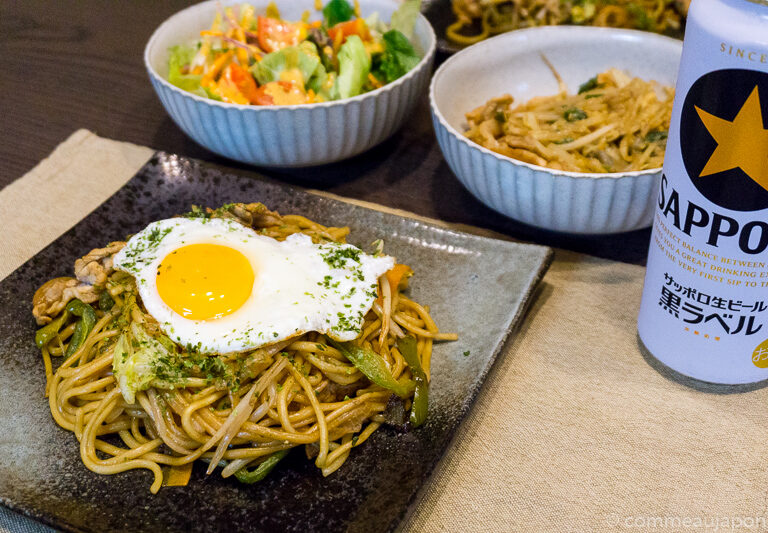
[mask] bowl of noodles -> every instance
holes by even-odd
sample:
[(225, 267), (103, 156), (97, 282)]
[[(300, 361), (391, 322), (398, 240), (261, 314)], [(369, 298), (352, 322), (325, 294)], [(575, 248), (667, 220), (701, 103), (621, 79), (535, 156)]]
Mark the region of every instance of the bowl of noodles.
[(556, 231), (585, 234), (603, 234), (630, 231), (650, 226), (664, 156), (681, 45), (676, 39), (633, 30), (578, 27), (543, 27), (512, 32), (480, 42), (451, 57), (435, 73), (430, 88), (430, 106), (438, 142), (451, 170), (475, 197), (501, 214), (533, 226)]
[(555, 2), (546, 0), (423, 0), (423, 11), (438, 35), (438, 51), (453, 53), (473, 44), (502, 33), (533, 27), (556, 25), (575, 25), (634, 29), (656, 33), (682, 39), (684, 31), (689, 0), (559, 0)]

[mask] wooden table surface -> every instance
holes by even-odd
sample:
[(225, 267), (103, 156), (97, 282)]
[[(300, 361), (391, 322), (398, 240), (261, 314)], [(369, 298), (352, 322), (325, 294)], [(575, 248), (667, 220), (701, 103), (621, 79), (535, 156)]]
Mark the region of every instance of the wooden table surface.
[[(640, 265), (645, 262), (650, 232), (645, 230), (611, 236), (582, 237), (539, 230), (503, 217), (477, 201), (457, 180), (445, 162), (434, 137), (426, 94), (405, 126), (385, 143), (350, 160), (317, 168), (288, 170), (256, 169), (219, 157), (191, 141), (169, 118), (152, 89), (143, 65), (143, 49), (152, 32), (163, 20), (189, 3), (178, 0), (163, 1), (99, 2), (88, 0), (47, 2), (32, 0), (0, 3), (0, 55), (3, 65), (0, 74), (0, 116), (3, 122), (0, 137), (0, 189), (30, 170), (76, 129), (87, 128), (101, 136), (136, 143), (238, 169), (258, 172), (284, 181), (407, 210), (424, 216), (489, 228), (521, 240), (569, 249)], [(437, 64), (446, 58), (438, 55)]]

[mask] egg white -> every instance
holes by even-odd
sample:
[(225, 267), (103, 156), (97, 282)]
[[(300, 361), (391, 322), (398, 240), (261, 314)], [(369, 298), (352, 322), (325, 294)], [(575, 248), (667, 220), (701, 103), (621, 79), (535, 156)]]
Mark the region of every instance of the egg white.
[[(114, 259), (114, 267), (134, 276), (143, 303), (148, 313), (157, 320), (165, 333), (175, 342), (195, 351), (205, 353), (225, 353), (245, 351), (274, 343), (308, 331), (324, 333), (339, 341), (351, 340), (359, 336), (364, 316), (374, 303), (378, 277), (394, 266), (394, 258), (387, 256), (373, 257), (352, 246), (333, 243), (314, 244), (308, 235), (293, 234), (282, 242), (259, 234), (235, 221), (223, 219), (197, 219), (175, 218), (154, 222), (131, 238)], [(254, 271), (255, 279), (250, 296), (240, 308), (222, 318), (207, 320), (190, 320), (173, 311), (160, 297), (157, 286), (156, 274), (161, 261), (174, 250), (192, 244), (216, 244), (230, 247), (239, 251), (248, 259)], [(343, 253), (348, 248), (355, 253)]]

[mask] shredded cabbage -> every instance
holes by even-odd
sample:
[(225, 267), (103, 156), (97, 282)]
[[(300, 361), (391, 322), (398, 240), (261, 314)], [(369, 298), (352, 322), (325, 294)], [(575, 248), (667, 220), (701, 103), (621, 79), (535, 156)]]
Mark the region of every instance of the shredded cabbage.
[(148, 389), (156, 374), (156, 364), (162, 357), (170, 355), (168, 349), (158, 340), (152, 337), (138, 323), (134, 322), (131, 324), (130, 335), (127, 331), (121, 335), (115, 346), (113, 361), (113, 372), (124, 399), (131, 404), (135, 403), (136, 392)]

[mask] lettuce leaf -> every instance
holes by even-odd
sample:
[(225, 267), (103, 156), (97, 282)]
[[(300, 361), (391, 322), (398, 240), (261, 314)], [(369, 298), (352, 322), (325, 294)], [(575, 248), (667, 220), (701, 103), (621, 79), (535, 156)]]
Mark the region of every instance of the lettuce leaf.
[(383, 39), (385, 48), (384, 52), (376, 57), (373, 68), (374, 75), (381, 80), (389, 83), (401, 77), (415, 67), (421, 59), (409, 41), (401, 31), (397, 30), (390, 30), (384, 34)]
[(260, 85), (275, 81), (280, 81), (282, 73), (295, 69), (301, 74), (303, 83), (307, 84), (320, 67), (325, 74), (325, 70), (322, 66), (319, 55), (313, 43), (305, 41), (299, 45), (284, 48), (268, 54), (251, 67), (251, 71)]
[(305, 41), (299, 44), (299, 48), (306, 54), (313, 58), (317, 63), (315, 68), (309, 75), (305, 77), (305, 90), (312, 90), (317, 94), (322, 95), (326, 100), (330, 98), (329, 92), (325, 87), (328, 76), (326, 69), (317, 47), (313, 42)]
[(371, 66), (371, 61), (363, 43), (359, 36), (355, 35), (348, 36), (345, 42), (341, 47), (338, 54), (339, 68), (339, 74), (335, 82), (332, 93), (333, 99), (342, 99), (352, 97), (360, 94), (369, 74)]
[(328, 79), (328, 74), (321, 62), (317, 67), (310, 78), (307, 80), (305, 89), (314, 91), (317, 95), (322, 95), (326, 100), (330, 99), (329, 91), (325, 86)]
[(325, 80), (326, 70), (316, 44), (310, 41), (302, 41), (299, 45), (299, 50), (311, 58), (313, 64), (317, 66), (310, 72), (309, 70), (310, 64), (306, 61), (305, 66), (306, 73), (302, 72), (305, 77), (305, 82), (309, 85), (310, 80), (314, 78), (322, 78), (323, 83)]
[(169, 82), (183, 90), (188, 91), (203, 97), (208, 97), (208, 93), (199, 85), (203, 75), (182, 74), (182, 67), (189, 65), (197, 53), (197, 50), (191, 46), (178, 45), (173, 47), (169, 48), (169, 60), (168, 64), (169, 68), (168, 79)]
[(421, 5), (421, 0), (405, 0), (392, 15), (390, 25), (390, 29), (399, 31), (408, 39), (412, 38), (416, 20), (419, 14)]
[(329, 28), (341, 22), (349, 21), (354, 15), (354, 7), (346, 0), (332, 0), (323, 8), (322, 12), (325, 20), (325, 25)]
[(382, 21), (380, 16), (378, 12), (373, 12), (370, 16), (364, 19), (367, 26), (374, 37), (374, 38), (378, 38), (389, 29), (386, 24)]

